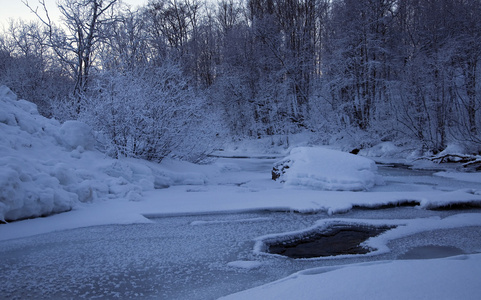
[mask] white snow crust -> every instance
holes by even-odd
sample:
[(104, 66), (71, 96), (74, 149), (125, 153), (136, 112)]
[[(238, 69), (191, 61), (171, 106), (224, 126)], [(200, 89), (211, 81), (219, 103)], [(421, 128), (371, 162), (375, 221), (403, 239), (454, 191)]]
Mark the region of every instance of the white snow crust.
[(376, 175), (377, 168), (373, 160), (363, 157), (339, 151), (324, 148), (304, 147), (299, 147), (291, 150), (290, 155), (276, 164), (287, 166), (284, 170), (285, 173), (281, 176), (280, 180), (284, 182), (286, 186), (301, 186), (309, 188), (324, 190), (355, 191), (368, 190), (377, 184), (381, 183), (379, 176)]

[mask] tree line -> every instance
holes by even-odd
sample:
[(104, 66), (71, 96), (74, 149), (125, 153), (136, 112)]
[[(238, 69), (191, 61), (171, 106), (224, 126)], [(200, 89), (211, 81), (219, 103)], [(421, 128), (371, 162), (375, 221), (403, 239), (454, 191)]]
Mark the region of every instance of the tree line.
[(143, 7), (133, 10), (118, 0), (59, 0), (56, 7), (62, 15), (61, 24), (53, 23), (43, 0), (33, 3), (23, 1), (38, 17), (38, 22), (13, 21), (0, 37), (0, 82), (9, 86), (22, 97), (36, 102), (43, 114), (61, 119), (79, 118), (85, 120), (104, 136), (113, 155), (139, 157), (159, 161), (169, 155), (195, 160), (208, 152), (216, 136), (243, 137), (288, 136), (293, 133), (310, 131), (323, 143), (350, 136), (358, 147), (367, 147), (380, 141), (415, 142), (425, 151), (439, 152), (452, 142), (462, 143), (475, 152), (481, 149), (481, 0), (223, 0), (213, 3), (196, 0), (151, 0)]

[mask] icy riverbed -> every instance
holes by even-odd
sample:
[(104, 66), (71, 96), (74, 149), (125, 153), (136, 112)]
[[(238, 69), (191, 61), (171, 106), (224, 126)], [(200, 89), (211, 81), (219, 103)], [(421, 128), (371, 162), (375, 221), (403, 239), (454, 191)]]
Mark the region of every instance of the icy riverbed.
[[(253, 252), (254, 240), (260, 236), (288, 231), (302, 230), (320, 219), (333, 218), (323, 214), (306, 214), (274, 212), (253, 212), (235, 214), (168, 217), (155, 219), (155, 223), (149, 224), (99, 226), (56, 232), (23, 239), (5, 241), (0, 244), (0, 293), (8, 299), (92, 298), (96, 297), (117, 298), (186, 299), (213, 299), (280, 279), (298, 271), (313, 267), (330, 266), (382, 260), (392, 260), (416, 247), (435, 245), (456, 248), (459, 253), (472, 253), (481, 250), (481, 227), (461, 228), (424, 232), (390, 242), (391, 252), (375, 256), (355, 256), (339, 259), (305, 260), (288, 259), (273, 255), (260, 255)], [(435, 215), (445, 217), (458, 212), (435, 212), (405, 208), (394, 208), (376, 211), (353, 211), (341, 217), (346, 220), (364, 218), (389, 219), (394, 216), (401, 218), (429, 217)]]
[[(364, 203), (384, 203), (377, 198), (390, 196), (394, 199), (404, 199), (400, 195), (409, 195), (406, 199), (417, 198), (421, 203), (425, 195), (459, 195), (453, 192), (461, 190), (479, 190), (479, 183), (454, 180), (432, 175), (434, 171), (420, 171), (380, 168), (379, 173), (384, 177), (385, 185), (377, 187), (370, 193), (330, 192), (284, 189), (268, 178), (273, 159), (235, 159), (221, 158), (216, 163), (225, 171), (210, 176), (209, 184), (202, 186), (181, 186), (153, 192), (142, 202), (106, 202), (82, 206), (71, 212), (45, 218), (0, 225), (0, 270), (0, 293), (9, 299), (97, 298), (214, 299), (284, 278), (296, 272), (312, 268), (351, 265), (359, 263), (403, 259), (440, 257), (481, 252), (481, 209), (447, 210), (429, 210), (416, 207), (394, 207), (382, 209), (353, 208), (353, 197), (372, 199)], [(264, 253), (257, 247), (263, 240), (339, 221), (346, 222), (401, 225), (397, 228), (371, 241), (379, 251), (366, 255), (355, 255), (321, 259), (296, 260)], [(335, 200), (344, 199), (352, 207), (341, 214), (331, 214), (328, 208), (322, 208), (328, 197)], [(270, 194), (276, 198), (283, 194), (291, 199), (259, 199)], [(134, 217), (139, 212), (154, 218), (149, 219)], [(304, 209), (309, 214), (292, 212)], [(319, 204), (308, 202), (320, 198)], [(105, 225), (79, 228), (86, 225)]]

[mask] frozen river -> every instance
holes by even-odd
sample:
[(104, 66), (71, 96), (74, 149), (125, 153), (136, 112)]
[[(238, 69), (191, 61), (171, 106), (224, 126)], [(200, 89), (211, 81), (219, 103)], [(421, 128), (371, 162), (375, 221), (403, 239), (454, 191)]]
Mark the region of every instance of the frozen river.
[[(207, 214), (156, 218), (154, 223), (149, 224), (97, 226), (50, 233), (31, 237), (0, 242), (0, 296), (4, 299), (135, 298), (168, 299), (213, 299), (280, 279), (300, 270), (314, 267), (382, 260), (435, 257), (478, 252), (481, 248), (481, 227), (473, 227), (423, 232), (393, 241), (389, 245), (392, 252), (376, 256), (355, 256), (341, 259), (299, 260), (270, 255), (260, 255), (253, 252), (254, 240), (263, 235), (304, 229), (313, 225), (316, 220), (329, 218), (358, 219), (408, 219), (438, 216), (442, 218), (467, 211), (446, 210), (436, 211), (418, 209), (411, 207), (395, 207), (377, 210), (357, 209), (341, 215), (329, 216), (323, 213), (313, 214), (302, 214), (290, 212), (277, 212), (257, 211), (232, 214)], [(444, 190), (463, 188), (473, 188), (474, 184), (435, 177), (429, 172), (381, 168), (380, 173), (385, 177), (386, 185), (376, 188), (382, 191), (399, 191), (426, 187)], [(241, 171), (252, 172), (264, 171), (272, 165), (272, 160), (246, 160)], [(226, 176), (224, 184), (244, 184), (236, 181), (233, 173), (231, 180)], [(467, 212), (481, 212), (479, 209), (471, 209)]]

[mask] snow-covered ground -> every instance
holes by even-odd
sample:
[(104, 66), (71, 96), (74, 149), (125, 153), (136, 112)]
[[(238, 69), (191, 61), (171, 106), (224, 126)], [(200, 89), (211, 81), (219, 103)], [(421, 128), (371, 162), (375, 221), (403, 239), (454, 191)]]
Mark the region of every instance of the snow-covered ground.
[[(351, 298), (370, 299), (398, 296), (402, 298), (451, 298), (478, 299), (481, 289), (475, 281), (481, 274), (481, 214), (479, 209), (456, 211), (433, 211), (429, 209), (461, 204), (475, 206), (481, 204), (481, 178), (476, 174), (414, 170), (375, 167), (370, 159), (330, 150), (298, 148), (291, 151), (289, 159), (293, 165), (291, 176), (298, 179), (284, 182), (270, 180), (272, 166), (289, 152), (265, 153), (258, 148), (218, 152), (219, 156), (258, 157), (254, 158), (214, 158), (210, 165), (196, 165), (167, 160), (160, 165), (129, 159), (114, 160), (96, 150), (96, 141), (87, 126), (79, 122), (60, 123), (40, 117), (31, 103), (16, 100), (9, 90), (1, 87), (0, 95), (0, 220), (12, 220), (45, 215), (50, 216), (0, 224), (0, 293), (11, 298), (23, 298), (34, 295), (42, 298), (61, 297), (130, 297), (211, 299), (264, 284), (268, 284), (231, 296), (235, 299), (258, 298), (340, 299)], [(325, 226), (338, 221), (367, 224), (392, 224), (398, 227), (367, 241), (365, 245), (377, 250), (366, 255), (304, 260), (282, 258), (262, 252), (263, 241)], [(463, 255), (433, 260), (397, 260), (413, 248), (430, 245), (455, 247)], [(393, 206), (405, 203), (417, 206), (376, 210), (355, 209)], [(343, 188), (325, 188), (324, 182), (341, 182)], [(317, 213), (271, 215), (262, 211)], [(315, 179), (316, 185), (305, 184), (301, 177)], [(395, 151), (386, 146), (375, 151)]]
[(226, 299), (479, 299), (481, 290), (479, 286), (479, 276), (481, 272), (481, 254), (457, 256), (443, 259), (381, 261), (335, 267), (324, 267), (302, 271), (280, 280), (260, 287), (221, 298)]

